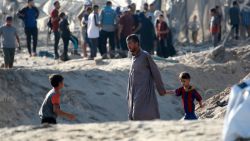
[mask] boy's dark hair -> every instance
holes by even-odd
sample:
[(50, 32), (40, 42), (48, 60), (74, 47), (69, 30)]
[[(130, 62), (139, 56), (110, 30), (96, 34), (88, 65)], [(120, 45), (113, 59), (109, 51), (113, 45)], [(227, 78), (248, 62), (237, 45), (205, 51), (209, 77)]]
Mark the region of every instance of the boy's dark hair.
[(111, 6), (112, 4), (112, 2), (111, 1), (107, 1), (106, 4), (107, 6)]
[(212, 14), (213, 13), (216, 13), (216, 9), (214, 8), (210, 10)]
[(63, 12), (61, 13), (60, 13), (59, 17), (62, 18), (67, 15)]
[(62, 75), (56, 74), (54, 74), (49, 77), (50, 82), (53, 87), (58, 87), (61, 82), (63, 82), (64, 79)]
[(92, 9), (92, 7), (87, 7), (86, 11), (91, 11)]
[(181, 74), (180, 72), (179, 79), (191, 79), (190, 74), (186, 72), (182, 72)]
[(141, 44), (140, 43), (139, 37), (135, 34), (133, 34), (129, 35), (126, 39), (127, 43), (129, 41), (133, 41), (135, 43)]
[(93, 8), (93, 10), (95, 10), (99, 8), (99, 6), (98, 5), (94, 5)]
[(6, 21), (12, 21), (13, 19), (13, 17), (11, 16), (7, 16), (6, 19)]
[(52, 4), (55, 6), (57, 6), (55, 5), (59, 3), (59, 1), (56, 1)]
[(238, 4), (237, 1), (234, 1), (233, 4), (233, 6), (236, 6)]

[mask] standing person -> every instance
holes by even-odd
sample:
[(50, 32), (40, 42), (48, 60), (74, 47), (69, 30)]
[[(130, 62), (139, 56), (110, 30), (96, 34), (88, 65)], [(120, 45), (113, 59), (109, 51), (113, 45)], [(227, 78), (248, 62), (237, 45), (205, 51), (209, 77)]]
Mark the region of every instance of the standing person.
[(59, 1), (55, 1), (54, 4), (54, 8), (52, 12), (51, 11), (51, 16), (52, 28), (54, 35), (54, 49), (55, 59), (59, 59), (58, 47), (60, 39), (59, 24), (60, 20), (59, 13), (60, 5)]
[(164, 95), (167, 93), (164, 87), (160, 72), (152, 58), (151, 55), (144, 51), (140, 48), (140, 43), (139, 39), (137, 35), (131, 34), (133, 35), (128, 36), (127, 39), (128, 48), (129, 50), (132, 54), (132, 64), (130, 69), (128, 87), (128, 92), (127, 96), (128, 104), (128, 116), (129, 120), (150, 120), (159, 119), (160, 117), (159, 109), (157, 99), (155, 92), (155, 85), (157, 89), (157, 90), (160, 95)]
[(190, 85), (191, 78), (189, 73), (185, 72), (182, 72), (179, 76), (179, 78), (183, 86), (175, 90), (175, 92), (176, 96), (181, 97), (182, 97), (182, 101), (185, 113), (185, 115), (184, 119), (187, 120), (196, 120), (197, 118), (196, 114), (195, 113), (195, 106), (194, 102), (195, 100), (198, 101), (201, 108), (204, 108), (204, 104), (202, 102), (202, 98), (201, 96), (194, 87)]
[[(19, 17), (24, 21), (25, 28), (25, 32), (26, 36), (27, 46), (30, 57), (32, 56), (36, 56), (37, 54), (36, 49), (37, 45), (38, 35), (37, 20), (39, 16), (39, 10), (34, 5), (34, 1), (32, 0), (28, 0), (27, 6), (23, 8), (23, 9), (18, 12)], [(31, 40), (33, 37), (33, 48), (31, 51)]]
[(88, 57), (87, 50), (87, 45), (90, 46), (90, 41), (87, 35), (88, 21), (88, 17), (92, 11), (92, 8), (91, 7), (87, 7), (83, 12), (82, 11), (78, 17), (79, 20), (81, 24), (82, 37), (83, 43), (82, 42), (83, 53), (83, 57), (86, 58)]
[(99, 16), (98, 18), (99, 7), (98, 5), (94, 5), (93, 8), (93, 12), (89, 15), (88, 20), (88, 27), (87, 31), (88, 37), (90, 40), (91, 45), (90, 46), (91, 53), (88, 59), (89, 60), (94, 60), (95, 56), (96, 58), (97, 52), (97, 48), (99, 48), (99, 25), (100, 27), (99, 22)]
[(198, 34), (200, 28), (200, 24), (197, 20), (197, 16), (195, 15), (194, 14), (193, 20), (191, 23), (190, 21), (189, 28), (192, 32), (192, 39), (194, 44), (197, 44), (197, 40)]
[(149, 5), (149, 10), (146, 15), (146, 17), (148, 17), (152, 22), (154, 25), (155, 19), (154, 13), (155, 11), (155, 7), (153, 3)]
[(250, 8), (248, 7), (244, 7), (241, 11), (241, 22), (243, 30), (243, 34), (244, 38), (246, 37), (246, 33), (247, 33), (247, 37), (250, 37)]
[(230, 23), (232, 27), (231, 29), (234, 37), (237, 41), (239, 37), (239, 33), (240, 17), (240, 9), (238, 5), (237, 1), (234, 1), (233, 3), (233, 7), (229, 9)]
[(101, 54), (102, 54), (103, 59), (107, 59), (107, 39), (109, 39), (109, 44), (111, 48), (110, 49), (110, 57), (113, 58), (115, 57), (115, 33), (117, 20), (117, 16), (115, 10), (112, 9), (112, 3), (111, 1), (107, 1), (106, 6), (102, 11), (100, 17), (100, 22), (102, 29), (100, 33), (100, 38), (101, 36), (100, 42), (101, 40), (101, 44), (100, 46), (102, 50)]
[(213, 45), (215, 48), (218, 44), (219, 27), (219, 20), (217, 16), (216, 9), (214, 8), (210, 10), (211, 14), (210, 27), (210, 31), (212, 38)]
[(134, 19), (131, 13), (130, 13), (128, 8), (125, 8), (123, 9), (124, 13), (121, 17), (119, 21), (118, 38), (120, 41), (120, 45), (122, 50), (120, 55), (122, 58), (126, 58), (128, 53), (127, 42), (126, 44), (126, 39), (129, 35), (133, 33), (134, 21)]
[(219, 22), (218, 20), (219, 24), (219, 31), (218, 38), (218, 42), (220, 42), (222, 38), (222, 28), (223, 14), (220, 6), (217, 5), (216, 7), (216, 11), (218, 18)]
[(133, 33), (134, 33), (138, 35), (139, 35), (140, 30), (142, 25), (141, 20), (139, 16), (136, 11), (136, 5), (137, 4), (133, 3), (128, 7), (130, 8), (130, 12), (132, 15), (134, 19)]
[(7, 16), (6, 19), (6, 24), (1, 27), (0, 28), (0, 37), (2, 37), (2, 45), (4, 57), (4, 67), (7, 68), (12, 68), (13, 66), (15, 53), (16, 43), (17, 40), (19, 48), (20, 48), (20, 41), (17, 32), (16, 28), (12, 26), (13, 18), (11, 16)]
[(71, 34), (68, 25), (69, 27), (69, 25), (66, 14), (62, 12), (59, 16), (61, 19), (60, 23), (59, 24), (60, 34), (64, 44), (64, 49), (63, 53), (60, 58), (61, 58), (62, 61), (67, 61), (69, 60), (68, 53), (68, 47), (70, 39)]
[(146, 17), (144, 13), (141, 13), (140, 16), (140, 18), (142, 22), (141, 30), (140, 31), (141, 45), (142, 49), (148, 52), (148, 53), (153, 55), (154, 53), (154, 47), (155, 33), (154, 26), (150, 19)]
[(160, 58), (161, 57), (167, 58), (169, 55), (168, 51), (167, 50), (167, 43), (166, 41), (167, 35), (169, 32), (169, 28), (167, 24), (164, 19), (164, 17), (165, 16), (161, 15), (160, 14), (159, 19), (156, 24), (156, 30), (158, 42), (157, 50), (157, 54)]
[(149, 11), (149, 7), (148, 3), (144, 3), (143, 7), (143, 11), (145, 14)]
[(43, 124), (47, 123), (48, 124), (57, 124), (57, 122), (56, 120), (58, 116), (67, 118), (67, 119), (71, 120), (75, 120), (76, 118), (74, 115), (63, 111), (60, 108), (60, 104), (61, 90), (63, 89), (64, 85), (64, 80), (63, 76), (56, 74), (49, 76), (49, 78), (50, 82), (52, 87), (53, 87), (47, 94), (45, 98), (39, 111), (39, 115), (41, 119), (41, 123)]

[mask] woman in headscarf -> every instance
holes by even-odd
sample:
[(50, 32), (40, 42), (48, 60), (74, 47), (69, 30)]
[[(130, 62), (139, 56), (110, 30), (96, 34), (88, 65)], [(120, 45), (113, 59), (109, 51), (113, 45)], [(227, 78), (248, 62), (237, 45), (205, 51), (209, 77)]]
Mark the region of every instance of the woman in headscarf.
[(139, 16), (141, 20), (142, 25), (140, 31), (141, 45), (142, 49), (146, 51), (151, 54), (154, 54), (154, 43), (155, 35), (154, 26), (150, 19), (146, 17), (144, 13), (140, 13)]

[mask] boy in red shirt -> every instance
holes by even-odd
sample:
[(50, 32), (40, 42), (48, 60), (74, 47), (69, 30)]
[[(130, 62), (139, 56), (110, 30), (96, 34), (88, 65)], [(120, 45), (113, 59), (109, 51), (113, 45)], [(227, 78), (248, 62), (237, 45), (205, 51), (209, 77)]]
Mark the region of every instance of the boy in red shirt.
[(49, 91), (45, 98), (41, 107), (39, 111), (39, 115), (41, 119), (41, 123), (43, 124), (46, 123), (50, 124), (54, 124), (58, 123), (56, 121), (57, 116), (65, 117), (66, 118), (70, 120), (75, 120), (76, 118), (74, 115), (63, 111), (60, 108), (60, 102), (61, 90), (64, 86), (63, 77), (60, 75), (54, 74), (56, 75), (52, 75), (49, 77), (52, 87), (53, 85), (53, 89)]
[[(183, 72), (179, 75), (179, 78), (183, 86), (175, 90), (176, 97), (177, 96), (181, 96), (184, 108), (185, 114), (185, 120), (196, 120), (197, 118), (195, 112), (195, 106), (194, 102), (195, 100), (198, 101), (201, 108), (204, 108), (204, 106), (202, 102), (202, 98), (199, 93), (195, 90), (193, 86), (190, 85), (190, 81), (191, 77), (190, 77), (189, 73)], [(168, 91), (167, 94), (174, 93), (174, 91)]]

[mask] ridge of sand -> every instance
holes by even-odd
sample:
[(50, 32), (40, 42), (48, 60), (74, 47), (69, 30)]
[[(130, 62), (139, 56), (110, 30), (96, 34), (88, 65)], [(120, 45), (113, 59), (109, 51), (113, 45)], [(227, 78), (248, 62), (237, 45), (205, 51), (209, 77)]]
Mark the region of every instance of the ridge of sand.
[(117, 140), (124, 141), (161, 141), (165, 140), (170, 141), (217, 141), (221, 140), (221, 135), (223, 123), (222, 120), (201, 120), (197, 121), (161, 121), (139, 122), (118, 122), (95, 124), (84, 124), (70, 125), (44, 126), (22, 126), (14, 128), (6, 128), (0, 129), (0, 138), (2, 138), (2, 141), (46, 141), (66, 141), (70, 140), (79, 141), (113, 141)]
[[(73, 123), (89, 123), (98, 122), (123, 121), (127, 121), (127, 111), (126, 94), (129, 66), (130, 68), (130, 59), (123, 59), (96, 61), (88, 61), (80, 59), (73, 60), (64, 63), (55, 61), (53, 59), (36, 57), (31, 59), (23, 53), (18, 53), (16, 59), (16, 68), (12, 70), (6, 70), (0, 69), (0, 114), (0, 127), (8, 127), (24, 125), (35, 125), (40, 124), (40, 120), (38, 116), (38, 111), (45, 95), (51, 88), (48, 81), (48, 76), (53, 73), (60, 73), (65, 76), (65, 87), (62, 98), (62, 108), (75, 114), (79, 118)], [(232, 54), (237, 57), (228, 57), (221, 62), (209, 61), (203, 61), (210, 59), (205, 56), (210, 52), (192, 53), (182, 56), (167, 59), (155, 58), (161, 72), (163, 80), (167, 89), (174, 89), (181, 86), (178, 77), (179, 73), (183, 71), (189, 72), (192, 77), (192, 83), (205, 99), (209, 98), (228, 87), (238, 82), (249, 73), (250, 67), (248, 62), (249, 58), (249, 47), (238, 47), (240, 48), (228, 49), (229, 55)], [(182, 108), (181, 99), (174, 96), (168, 96), (162, 97), (158, 96), (161, 119), (166, 120), (176, 120), (181, 119), (184, 113)], [(71, 123), (60, 118), (58, 123)], [(206, 92), (212, 89), (211, 93)]]

